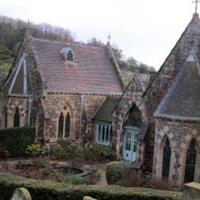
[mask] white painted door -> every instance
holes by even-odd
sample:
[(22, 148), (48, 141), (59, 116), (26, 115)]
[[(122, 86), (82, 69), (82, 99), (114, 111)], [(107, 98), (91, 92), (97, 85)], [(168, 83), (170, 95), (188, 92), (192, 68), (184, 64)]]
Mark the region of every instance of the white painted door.
[(124, 140), (123, 153), (123, 159), (129, 161), (135, 161), (136, 159), (136, 149), (137, 141), (136, 137), (138, 133), (139, 132), (133, 129), (126, 129), (124, 136)]

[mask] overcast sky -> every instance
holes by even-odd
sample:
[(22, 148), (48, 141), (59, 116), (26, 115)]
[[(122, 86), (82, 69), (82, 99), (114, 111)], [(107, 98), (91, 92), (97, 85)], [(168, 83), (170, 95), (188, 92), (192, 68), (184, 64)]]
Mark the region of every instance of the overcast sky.
[(95, 37), (106, 43), (108, 34), (111, 33), (111, 43), (117, 44), (127, 57), (132, 56), (141, 61), (149, 65), (159, 68), (190, 20), (194, 11), (194, 5), (191, 0), (119, 0), (0, 0), (0, 11), (3, 15), (21, 19), (37, 23), (45, 22), (54, 25), (69, 29), (75, 36), (76, 40), (88, 41), (90, 38)]

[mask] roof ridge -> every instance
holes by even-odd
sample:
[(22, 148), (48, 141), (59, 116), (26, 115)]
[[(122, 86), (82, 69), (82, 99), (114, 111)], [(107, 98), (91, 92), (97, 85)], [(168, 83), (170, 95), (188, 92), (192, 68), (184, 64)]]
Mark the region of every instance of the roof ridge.
[(106, 47), (106, 45), (102, 46), (95, 46), (87, 44), (80, 42), (75, 41), (71, 42), (68, 42), (56, 40), (52, 40), (44, 38), (38, 38), (31, 36), (31, 39), (37, 41), (46, 42), (58, 44), (63, 44), (67, 45), (76, 46), (89, 47), (93, 49), (105, 49)]

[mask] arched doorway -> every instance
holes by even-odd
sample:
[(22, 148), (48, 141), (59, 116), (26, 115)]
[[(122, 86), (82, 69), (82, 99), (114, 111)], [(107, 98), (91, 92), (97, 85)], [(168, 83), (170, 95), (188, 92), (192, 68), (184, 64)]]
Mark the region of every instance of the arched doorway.
[(171, 152), (171, 148), (170, 145), (169, 140), (170, 139), (166, 138), (165, 143), (163, 150), (163, 154), (162, 169), (162, 178), (167, 178), (169, 177), (170, 169)]
[(188, 182), (192, 182), (194, 181), (195, 173), (196, 156), (196, 147), (194, 138), (191, 142), (189, 147), (187, 151), (186, 157), (185, 172), (185, 183)]
[(129, 161), (135, 161), (136, 159), (137, 141), (137, 137), (140, 132), (140, 129), (142, 125), (142, 116), (140, 111), (136, 105), (134, 103), (128, 114), (128, 117), (124, 125), (124, 136), (123, 155), (123, 159)]

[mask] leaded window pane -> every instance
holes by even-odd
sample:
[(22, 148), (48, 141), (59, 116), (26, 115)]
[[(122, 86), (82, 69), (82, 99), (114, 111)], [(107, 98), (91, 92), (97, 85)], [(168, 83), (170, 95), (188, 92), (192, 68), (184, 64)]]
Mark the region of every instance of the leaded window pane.
[(163, 151), (163, 158), (162, 173), (162, 177), (165, 178), (169, 177), (170, 167), (171, 154), (171, 150), (168, 138), (167, 138), (165, 142), (165, 145)]
[(20, 118), (19, 109), (17, 106), (15, 111), (14, 118), (14, 127), (19, 127), (20, 125)]
[(67, 113), (65, 121), (65, 137), (69, 137), (70, 135), (70, 115), (71, 114)]
[(64, 123), (64, 116), (62, 112), (59, 117), (58, 131), (58, 137), (61, 138), (63, 137), (63, 133)]
[(185, 175), (185, 182), (193, 182), (194, 180), (195, 172), (196, 156), (195, 141), (196, 140), (192, 140), (192, 141), (188, 149), (186, 157)]

